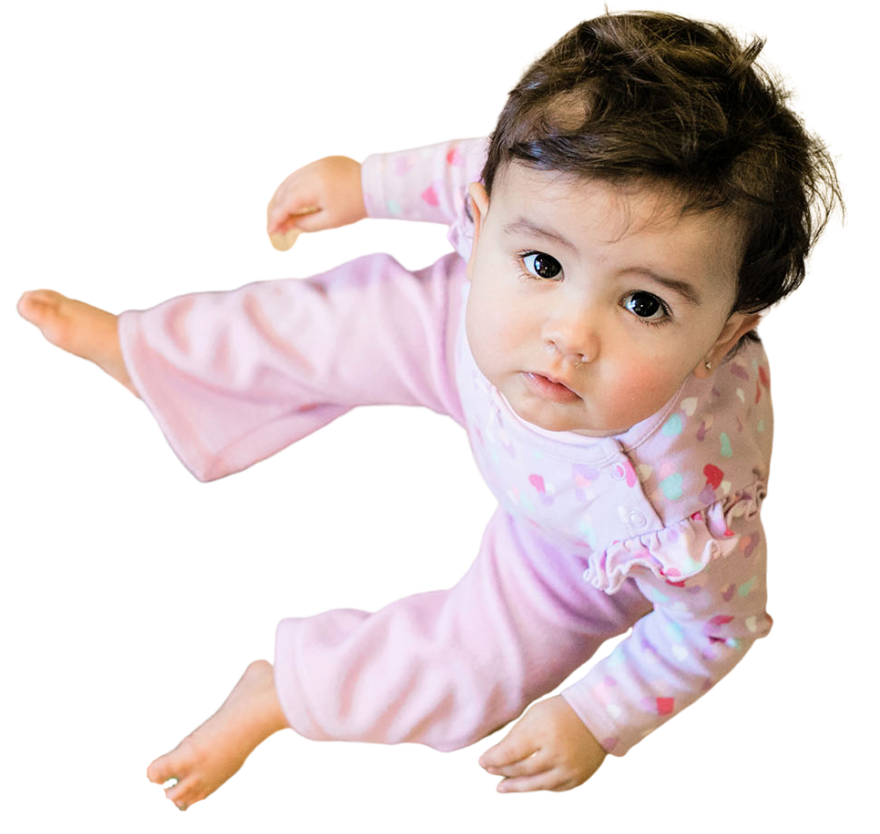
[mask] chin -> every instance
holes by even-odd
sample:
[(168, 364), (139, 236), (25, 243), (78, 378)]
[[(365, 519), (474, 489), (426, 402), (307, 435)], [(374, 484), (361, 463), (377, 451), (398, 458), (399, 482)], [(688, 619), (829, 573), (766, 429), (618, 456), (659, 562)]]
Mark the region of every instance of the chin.
[(562, 415), (556, 414), (548, 418), (544, 417), (537, 413), (530, 413), (521, 409), (515, 409), (517, 414), (523, 419), (547, 431), (560, 432), (580, 430), (583, 427)]

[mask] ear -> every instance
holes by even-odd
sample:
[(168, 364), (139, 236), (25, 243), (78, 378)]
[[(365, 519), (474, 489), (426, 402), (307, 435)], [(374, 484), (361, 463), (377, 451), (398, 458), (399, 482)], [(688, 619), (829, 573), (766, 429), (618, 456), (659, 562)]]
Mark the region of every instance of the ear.
[[(737, 343), (743, 335), (756, 327), (761, 318), (760, 314), (735, 313), (729, 318), (711, 349), (703, 358), (694, 370), (694, 375), (699, 378), (708, 378)], [(706, 368), (706, 362), (711, 363), (711, 369)]]
[(483, 184), (478, 182), (474, 182), (469, 185), (468, 191), (471, 213), (474, 223), (474, 239), (470, 257), (467, 264), (466, 272), (468, 280), (472, 280), (472, 266), (482, 225), (489, 208), (489, 196)]

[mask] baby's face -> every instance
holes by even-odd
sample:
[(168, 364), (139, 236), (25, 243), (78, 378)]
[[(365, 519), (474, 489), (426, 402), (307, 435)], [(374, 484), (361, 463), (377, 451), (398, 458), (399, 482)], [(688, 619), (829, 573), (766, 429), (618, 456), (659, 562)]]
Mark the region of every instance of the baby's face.
[(646, 188), (623, 191), (601, 181), (587, 181), (510, 164), (496, 181), (490, 202), (480, 184), (470, 186), (477, 232), (467, 274), (471, 281), (466, 320), (468, 338), (477, 366), (523, 419), (549, 431), (571, 431), (590, 436), (619, 434), (663, 408), (691, 373), (707, 377), (706, 359), (716, 366), (740, 337), (757, 322), (757, 316), (729, 315), (742, 253), (739, 221), (716, 213), (683, 215), (661, 194)]

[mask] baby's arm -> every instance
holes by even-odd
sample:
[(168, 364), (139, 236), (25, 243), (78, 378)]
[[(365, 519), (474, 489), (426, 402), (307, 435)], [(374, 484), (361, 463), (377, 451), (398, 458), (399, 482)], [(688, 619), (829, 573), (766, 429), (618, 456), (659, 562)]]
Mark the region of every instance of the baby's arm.
[(469, 255), (472, 233), (471, 224), (464, 211), (469, 183), (479, 180), (486, 157), (487, 139), (453, 140), (430, 146), (392, 153), (371, 155), (361, 164), (350, 158), (338, 156), (318, 160), (293, 173), (280, 185), (268, 207), (267, 230), (274, 247), (283, 250), (289, 249), (301, 231), (312, 232), (351, 224), (366, 217), (434, 222), (450, 225), (449, 239), (464, 258)]
[(770, 632), (772, 621), (766, 612), (766, 546), (759, 516), (728, 517), (729, 530), (719, 504), (715, 506), (701, 535), (699, 525), (675, 525), (675, 545), (691, 552), (698, 563), (707, 546), (721, 548), (721, 553), (693, 576), (680, 582), (671, 576), (659, 577), (646, 567), (634, 567), (629, 574), (655, 609), (636, 623), (630, 636), (616, 647), (612, 654), (591, 668), (587, 676), (561, 694), (607, 751), (622, 756), (628, 749), (702, 696), (736, 666), (756, 640)]
[(459, 220), (467, 200), (467, 189), (470, 183), (479, 180), (486, 157), (487, 141), (484, 137), (479, 139), (453, 140), (420, 148), (370, 156), (363, 162), (362, 179), (366, 210), (369, 217), (411, 220), (450, 224)]

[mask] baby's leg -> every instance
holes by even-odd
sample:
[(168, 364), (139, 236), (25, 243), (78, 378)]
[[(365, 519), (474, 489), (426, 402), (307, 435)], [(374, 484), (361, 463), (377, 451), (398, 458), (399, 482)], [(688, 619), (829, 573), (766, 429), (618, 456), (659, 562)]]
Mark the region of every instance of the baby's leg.
[(304, 737), (385, 743), (418, 742), (446, 752), (470, 745), (515, 719), (530, 703), (554, 689), (590, 658), (603, 642), (626, 631), (652, 607), (631, 583), (612, 596), (591, 587), (583, 578), (584, 557), (552, 546), (526, 521), (516, 520), (499, 508), (487, 527), (477, 560), (453, 589), (420, 594), (394, 602), (375, 613), (343, 609), (301, 619), (286, 619), (278, 625), (274, 668), (278, 697), (290, 726)]
[(73, 300), (51, 290), (38, 290), (25, 293), (18, 302), (18, 310), (21, 316), (39, 328), (46, 339), (63, 350), (93, 362), (137, 396), (137, 392), (126, 370), (122, 357), (117, 330), (117, 316), (79, 301)]
[(231, 291), (187, 294), (145, 311), (129, 311), (119, 315), (118, 330), (124, 361), (138, 394), (156, 418), (171, 447), (197, 479), (212, 480), (237, 472), (282, 450), (358, 406), (377, 404), (422, 405), (461, 421), (459, 400), (448, 357), (465, 279), (464, 264), (457, 255), (446, 256), (431, 267), (412, 273), (386, 255), (366, 256), (311, 278), (252, 283)]

